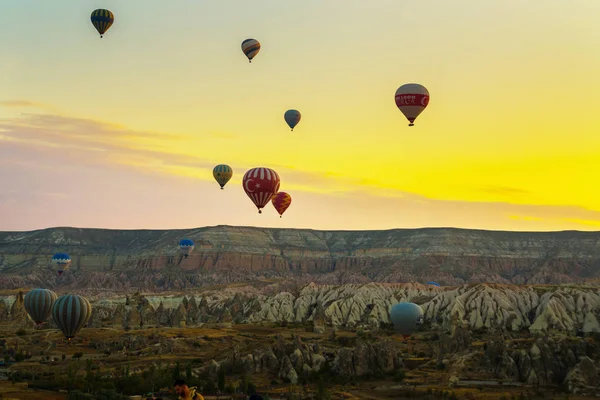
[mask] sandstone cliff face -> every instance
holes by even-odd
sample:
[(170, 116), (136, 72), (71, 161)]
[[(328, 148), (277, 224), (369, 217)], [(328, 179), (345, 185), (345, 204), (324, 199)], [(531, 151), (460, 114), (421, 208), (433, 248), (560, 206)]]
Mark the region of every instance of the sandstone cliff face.
[[(0, 232), (0, 288), (41, 287), (82, 288), (130, 292), (136, 289), (144, 291), (170, 291), (204, 286), (270, 278), (293, 278), (302, 284), (312, 282), (330, 284), (381, 282), (425, 282), (433, 280), (445, 285), (482, 282), (526, 284), (555, 284), (599, 280), (600, 276), (600, 232), (560, 232), (540, 233), (483, 231), (442, 228), (378, 231), (322, 231), (218, 226), (190, 230), (148, 231), (129, 231), (67, 228), (57, 228), (28, 232)], [(66, 250), (73, 259), (72, 269), (59, 280), (49, 266), (52, 253)], [(177, 243), (181, 237), (188, 237), (196, 241), (196, 250), (185, 260), (178, 254)]]
[[(388, 309), (399, 301), (411, 301), (420, 305), (424, 311), (426, 326), (422, 329), (438, 329), (446, 331), (465, 326), (474, 331), (482, 330), (503, 332), (560, 333), (570, 334), (600, 332), (600, 288), (581, 286), (524, 286), (489, 284), (469, 284), (454, 288), (443, 288), (418, 284), (381, 284), (319, 285), (312, 283), (307, 285), (296, 294), (284, 291), (273, 293), (274, 287), (266, 287), (261, 290), (247, 286), (200, 292), (184, 296), (136, 295), (109, 298), (103, 297), (91, 298), (93, 309), (90, 326), (144, 327), (155, 326), (196, 326), (206, 323), (311, 323), (316, 331), (323, 331), (327, 326), (374, 330), (391, 326)], [(21, 296), (7, 296), (0, 301), (0, 321), (26, 321)]]

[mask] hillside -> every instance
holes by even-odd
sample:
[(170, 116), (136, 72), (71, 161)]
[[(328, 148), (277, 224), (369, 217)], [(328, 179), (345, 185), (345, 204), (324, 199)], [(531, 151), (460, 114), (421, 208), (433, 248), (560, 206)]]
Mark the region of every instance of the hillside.
[[(435, 281), (447, 286), (481, 282), (524, 284), (551, 284), (592, 282), (600, 279), (600, 232), (505, 232), (444, 228), (402, 229), (383, 231), (327, 231), (219, 226), (184, 230), (114, 230), (67, 228), (55, 228), (26, 232), (0, 232), (0, 287), (7, 289), (36, 286), (128, 292), (134, 289), (145, 291), (170, 291), (250, 281), (295, 280), (299, 285), (311, 282), (324, 284), (420, 282)], [(72, 270), (59, 280), (49, 265), (52, 254), (59, 251), (68, 252), (73, 259)], [(196, 241), (196, 249), (187, 260), (179, 255), (177, 242), (185, 236)]]

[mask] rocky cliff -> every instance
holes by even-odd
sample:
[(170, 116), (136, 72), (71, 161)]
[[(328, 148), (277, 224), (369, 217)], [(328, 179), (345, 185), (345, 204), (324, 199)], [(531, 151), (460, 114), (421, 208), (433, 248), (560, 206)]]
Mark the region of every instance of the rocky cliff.
[[(91, 289), (128, 292), (134, 289), (145, 291), (170, 291), (237, 282), (292, 278), (301, 285), (311, 282), (330, 284), (381, 282), (420, 282), (435, 281), (447, 286), (481, 282), (527, 284), (552, 284), (600, 280), (600, 232), (504, 232), (443, 228), (409, 229), (381, 231), (324, 231), (219, 226), (187, 230), (137, 231), (65, 228), (56, 228), (27, 232), (0, 232), (0, 289), (39, 286), (70, 289)], [(51, 255), (59, 251), (68, 252), (73, 259), (72, 269), (59, 280), (49, 266)], [(184, 236), (196, 241), (196, 249), (186, 260), (178, 254), (177, 243)]]
[[(322, 331), (327, 327), (341, 327), (353, 329), (376, 330), (391, 326), (388, 309), (398, 301), (411, 301), (420, 305), (424, 311), (426, 323), (422, 330), (450, 331), (458, 327), (468, 327), (471, 331), (504, 332), (557, 333), (570, 335), (600, 332), (600, 288), (589, 286), (523, 286), (492, 284), (469, 284), (454, 288), (442, 288), (417, 284), (379, 284), (319, 285), (311, 283), (295, 293), (276, 290), (277, 284), (259, 290), (251, 286), (240, 286), (185, 295), (140, 295), (91, 298), (93, 312), (89, 327), (117, 327), (121, 328), (198, 326), (207, 323), (231, 324), (236, 323), (288, 323), (307, 324), (317, 331)], [(21, 294), (0, 297), (0, 322), (31, 324), (26, 315)]]

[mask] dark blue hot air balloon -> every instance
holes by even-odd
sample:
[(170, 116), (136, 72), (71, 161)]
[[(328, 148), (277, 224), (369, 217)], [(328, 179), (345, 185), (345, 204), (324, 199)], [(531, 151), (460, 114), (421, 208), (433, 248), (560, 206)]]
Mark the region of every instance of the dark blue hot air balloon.
[(441, 286), (440, 284), (436, 282), (431, 281), (426, 283), (429, 285), (432, 285), (440, 287)]
[(195, 246), (193, 241), (190, 239), (185, 238), (187, 239), (184, 239), (180, 240), (179, 245), (180, 250), (186, 259), (193, 250)]

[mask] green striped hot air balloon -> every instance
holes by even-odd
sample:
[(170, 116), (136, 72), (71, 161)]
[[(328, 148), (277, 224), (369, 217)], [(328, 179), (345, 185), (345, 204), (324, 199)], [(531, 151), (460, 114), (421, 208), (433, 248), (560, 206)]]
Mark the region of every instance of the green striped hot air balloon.
[(232, 168), (228, 165), (222, 164), (218, 164), (220, 165), (215, 166), (213, 170), (213, 177), (219, 184), (222, 190), (224, 187), (231, 178), (233, 174)]
[(28, 314), (38, 327), (42, 326), (48, 318), (52, 310), (52, 307), (57, 298), (57, 293), (47, 289), (36, 288), (27, 293), (24, 298), (24, 306)]
[(114, 22), (114, 14), (110, 10), (104, 9), (97, 9), (92, 12), (90, 19), (93, 25), (99, 33), (101, 38), (102, 38), (106, 31), (111, 27)]
[(57, 326), (63, 333), (66, 339), (69, 341), (85, 326), (91, 317), (92, 309), (91, 305), (85, 297), (77, 295), (69, 294), (60, 297), (55, 301), (52, 310), (53, 319)]

